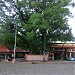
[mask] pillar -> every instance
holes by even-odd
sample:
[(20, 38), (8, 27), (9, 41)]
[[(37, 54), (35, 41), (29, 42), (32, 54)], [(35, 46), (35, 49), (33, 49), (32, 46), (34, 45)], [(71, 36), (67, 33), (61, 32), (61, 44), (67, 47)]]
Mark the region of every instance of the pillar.
[[(72, 53), (70, 51), (70, 58), (72, 58)], [(72, 51), (72, 50), (73, 49), (69, 50)]]
[(72, 54), (70, 51), (70, 58), (72, 58), (71, 54)]
[(5, 61), (7, 56), (5, 53)]
[(27, 54), (25, 54), (25, 60), (27, 63)]
[(52, 60), (54, 60), (54, 55), (53, 53)]

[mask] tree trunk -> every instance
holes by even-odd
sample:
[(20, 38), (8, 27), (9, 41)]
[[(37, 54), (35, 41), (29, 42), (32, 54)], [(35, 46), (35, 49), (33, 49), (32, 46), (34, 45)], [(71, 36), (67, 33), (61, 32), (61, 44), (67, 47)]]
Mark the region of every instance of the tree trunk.
[(43, 39), (44, 43), (44, 53), (46, 50), (46, 32), (44, 35), (44, 41)]

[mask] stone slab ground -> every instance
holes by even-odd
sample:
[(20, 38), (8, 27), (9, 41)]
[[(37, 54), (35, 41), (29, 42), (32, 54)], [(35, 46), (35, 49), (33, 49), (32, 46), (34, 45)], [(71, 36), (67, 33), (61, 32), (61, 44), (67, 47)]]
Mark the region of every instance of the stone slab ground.
[(53, 61), (49, 62), (37, 62), (37, 64), (32, 64), (32, 62), (19, 62), (15, 63), (9, 62), (0, 62), (0, 75), (75, 75), (75, 61)]

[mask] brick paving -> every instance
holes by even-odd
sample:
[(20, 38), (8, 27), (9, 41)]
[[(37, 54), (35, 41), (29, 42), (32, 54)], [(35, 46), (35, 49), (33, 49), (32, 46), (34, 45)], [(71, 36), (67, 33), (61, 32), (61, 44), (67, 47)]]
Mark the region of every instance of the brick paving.
[(75, 75), (75, 71), (74, 73), (75, 69), (75, 61), (52, 61), (50, 62), (37, 62), (36, 64), (32, 64), (32, 62), (19, 62), (15, 63), (9, 62), (0, 62), (0, 75)]

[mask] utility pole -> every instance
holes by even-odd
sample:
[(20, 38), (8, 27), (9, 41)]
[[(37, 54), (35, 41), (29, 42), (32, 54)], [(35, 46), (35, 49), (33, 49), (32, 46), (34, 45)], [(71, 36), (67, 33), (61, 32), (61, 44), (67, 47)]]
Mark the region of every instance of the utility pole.
[(17, 31), (17, 25), (15, 25), (15, 38), (14, 49), (14, 56), (13, 63), (17, 62), (16, 61), (15, 57), (16, 47), (16, 43)]
[[(16, 63), (15, 54), (16, 56), (16, 44), (17, 32), (17, 24), (15, 22), (15, 33), (14, 38), (15, 36), (14, 48), (14, 57), (12, 61), (12, 63)], [(15, 5), (17, 5), (17, 0), (15, 0)]]

